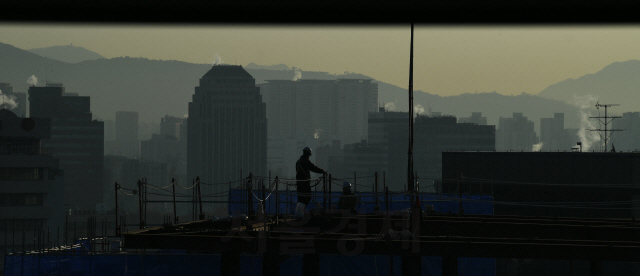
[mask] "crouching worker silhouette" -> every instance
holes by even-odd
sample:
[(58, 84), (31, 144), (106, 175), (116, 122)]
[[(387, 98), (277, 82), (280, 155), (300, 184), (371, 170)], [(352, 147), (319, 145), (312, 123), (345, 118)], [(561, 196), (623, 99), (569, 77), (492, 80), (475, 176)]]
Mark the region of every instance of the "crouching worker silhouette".
[(326, 174), (326, 171), (315, 166), (308, 158), (312, 155), (310, 147), (305, 147), (303, 150), (303, 154), (296, 163), (297, 196), (298, 200), (298, 203), (296, 207), (295, 214), (296, 217), (303, 217), (305, 209), (311, 200), (310, 172), (313, 172), (321, 174)]
[(358, 200), (356, 194), (351, 191), (351, 183), (347, 182), (343, 182), (343, 192), (340, 197), (338, 204), (338, 210), (345, 212), (348, 214), (355, 214), (357, 213), (356, 209)]

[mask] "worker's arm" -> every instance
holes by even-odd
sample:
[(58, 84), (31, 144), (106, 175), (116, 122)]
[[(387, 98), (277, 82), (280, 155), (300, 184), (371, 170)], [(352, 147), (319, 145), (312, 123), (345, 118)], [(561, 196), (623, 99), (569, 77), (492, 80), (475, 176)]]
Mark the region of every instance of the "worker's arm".
[(304, 166), (309, 170), (316, 173), (322, 174), (326, 173), (326, 171), (320, 168), (319, 168), (309, 161), (305, 162), (304, 161)]

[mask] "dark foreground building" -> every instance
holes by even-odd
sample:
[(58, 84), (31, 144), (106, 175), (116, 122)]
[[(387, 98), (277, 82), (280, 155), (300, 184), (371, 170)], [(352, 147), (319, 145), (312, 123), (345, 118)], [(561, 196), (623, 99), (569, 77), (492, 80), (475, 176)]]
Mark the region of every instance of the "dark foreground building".
[[(626, 219), (631, 221), (640, 216), (640, 153), (547, 152), (443, 152), (442, 159), (443, 193), (458, 193), (460, 186), (462, 194), (492, 194), (494, 199), (494, 215), (502, 215), (591, 218), (598, 219)], [(538, 275), (544, 273), (548, 275), (565, 275), (570, 271), (581, 275), (589, 269), (589, 263), (576, 261), (516, 259), (497, 259), (496, 264), (497, 275)], [(638, 271), (638, 263), (619, 263), (603, 269), (603, 275), (636, 275)], [(530, 236), (534, 237), (538, 234), (532, 228)]]
[(49, 83), (44, 87), (30, 86), (29, 91), (30, 117), (51, 118), (51, 138), (42, 141), (43, 147), (51, 147), (53, 156), (59, 158), (61, 167), (64, 171), (65, 180), (64, 187), (64, 203), (74, 210), (94, 210), (96, 205), (102, 201), (102, 194), (104, 143), (104, 122), (93, 120), (90, 108), (90, 96), (77, 96), (77, 94), (65, 93), (65, 88), (60, 84)]
[(443, 192), (457, 192), (458, 180), (461, 176), (462, 193), (492, 193), (496, 202), (495, 211), (495, 215), (518, 215), (599, 218), (628, 218), (640, 215), (640, 206), (637, 202), (640, 198), (640, 153), (547, 152), (443, 152)]
[[(267, 134), (266, 106), (260, 94), (259, 88), (255, 86), (255, 79), (240, 66), (226, 65), (214, 65), (200, 80), (200, 85), (196, 87), (192, 100), (189, 104), (189, 109), (187, 143), (187, 178), (194, 178), (199, 176), (203, 183), (214, 184), (236, 181), (251, 174), (258, 176), (266, 176), (266, 156)], [(202, 185), (202, 194), (206, 196), (228, 190), (229, 185)]]

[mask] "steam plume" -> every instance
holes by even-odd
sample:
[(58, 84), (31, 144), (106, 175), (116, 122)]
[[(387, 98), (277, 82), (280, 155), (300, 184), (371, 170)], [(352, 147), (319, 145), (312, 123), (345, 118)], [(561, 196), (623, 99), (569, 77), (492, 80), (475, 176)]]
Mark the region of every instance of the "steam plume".
[(424, 113), (424, 111), (425, 111), (423, 106), (419, 104), (415, 104), (417, 105), (414, 105), (414, 112), (417, 116), (418, 115), (422, 113)]
[(321, 129), (316, 129), (314, 133), (314, 139), (318, 139), (320, 138), (320, 134), (321, 134), (323, 130)]
[(532, 150), (532, 151), (536, 152), (534, 151), (540, 151), (543, 146), (543, 142), (539, 142), (541, 143), (535, 144), (533, 145)]
[(11, 110), (16, 109), (14, 108), (18, 107), (18, 103), (16, 101), (17, 98), (15, 96), (7, 95), (2, 93), (2, 90), (0, 90), (0, 97), (2, 97), (2, 106), (3, 110), (5, 108)]
[(220, 56), (219, 56), (217, 52), (216, 54), (215, 52), (213, 65), (220, 65), (222, 61)]
[(27, 83), (28, 84), (31, 86), (36, 86), (38, 81), (37, 77), (34, 75), (33, 75), (28, 78)]
[(301, 72), (300, 68), (296, 67), (292, 67), (292, 68), (294, 71), (294, 76), (292, 80), (294, 81), (298, 81), (296, 80), (301, 79)]
[(392, 101), (391, 103), (386, 103), (384, 106), (385, 110), (388, 111), (395, 111), (396, 109), (395, 105)]
[(593, 123), (594, 121), (590, 120), (589, 117), (591, 114), (590, 108), (594, 107), (597, 100), (597, 98), (591, 95), (578, 96), (574, 95), (571, 104), (579, 108), (578, 113), (580, 120), (580, 128), (577, 134), (578, 135), (583, 147), (583, 151), (588, 151), (594, 143), (599, 143), (600, 139), (599, 135), (595, 132), (589, 131), (592, 129), (597, 129)]

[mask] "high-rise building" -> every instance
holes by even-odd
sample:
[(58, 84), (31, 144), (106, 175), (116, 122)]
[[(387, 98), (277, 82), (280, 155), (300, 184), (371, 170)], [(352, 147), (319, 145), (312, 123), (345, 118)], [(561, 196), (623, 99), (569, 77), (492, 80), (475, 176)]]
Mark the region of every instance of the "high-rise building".
[[(392, 190), (397, 191), (406, 189), (407, 181), (409, 122), (409, 114), (405, 112), (390, 112), (381, 107), (379, 112), (369, 112), (369, 140), (345, 145), (340, 158), (333, 156), (322, 156), (322, 161), (334, 159), (341, 160), (339, 168), (328, 164), (330, 173), (337, 173), (336, 178), (350, 178), (356, 170), (359, 183), (370, 183), (375, 172), (381, 173), (385, 171), (386, 179), (385, 184)], [(434, 112), (429, 116), (418, 115), (414, 120), (414, 145), (413, 150), (414, 170), (417, 174), (422, 191), (434, 191), (434, 180), (441, 179), (442, 163), (442, 152), (449, 151), (495, 151), (495, 126), (479, 125), (472, 123), (456, 123), (457, 119), (452, 116), (442, 115), (438, 112)], [(322, 147), (323, 155), (327, 155), (333, 149)], [(367, 179), (360, 181), (360, 176)]]
[(260, 88), (256, 87), (254, 78), (240, 66), (228, 65), (214, 65), (201, 79), (192, 97), (192, 101), (188, 104), (187, 165), (188, 178), (200, 177), (201, 182), (214, 185), (202, 185), (202, 194), (206, 195), (226, 191), (229, 186), (216, 184), (239, 180), (251, 173), (255, 176), (266, 176), (267, 146), (267, 129), (266, 106), (260, 94)]
[(168, 135), (180, 140), (182, 139), (180, 131), (182, 123), (187, 120), (185, 120), (185, 119), (167, 115), (165, 117), (161, 118), (160, 127), (160, 135)]
[(138, 158), (140, 155), (140, 142), (138, 133), (139, 127), (139, 119), (138, 112), (132, 111), (116, 111), (115, 128), (115, 148), (116, 154), (130, 158)]
[(482, 117), (482, 113), (480, 112), (472, 112), (472, 113), (471, 117), (462, 117), (458, 118), (458, 122), (461, 123), (473, 123), (479, 125), (487, 125), (487, 119), (486, 117)]
[(64, 170), (65, 179), (64, 188), (64, 203), (73, 209), (93, 210), (96, 204), (102, 202), (102, 185), (104, 146), (104, 125), (102, 121), (93, 120), (90, 108), (90, 96), (70, 96), (65, 90), (62, 84), (47, 83), (45, 87), (30, 86), (28, 91), (31, 117), (44, 118), (51, 118), (51, 139), (42, 139), (42, 145), (52, 149), (53, 156), (60, 159), (60, 168)]
[(570, 151), (572, 147), (574, 147), (579, 140), (577, 133), (578, 129), (564, 129), (564, 113), (554, 113), (554, 118), (540, 118), (540, 142), (541, 150), (546, 151)]
[(495, 145), (496, 133), (494, 125), (480, 125), (473, 123), (456, 123), (457, 119), (452, 116), (443, 115), (437, 116), (424, 116), (418, 115), (415, 120), (414, 127), (414, 170), (417, 172), (422, 190), (434, 192), (434, 180), (438, 180), (442, 178), (442, 153), (449, 151), (495, 151)]
[[(282, 171), (286, 176), (294, 173), (294, 164), (305, 146), (314, 147), (331, 144), (335, 140), (339, 140), (342, 144), (357, 143), (366, 138), (368, 134), (368, 113), (377, 111), (378, 91), (378, 84), (369, 79), (311, 80), (300, 79), (295, 81), (289, 80), (269, 80), (259, 86), (267, 107), (268, 131), (269, 167), (275, 170)], [(295, 152), (294, 157), (288, 156), (291, 152)], [(281, 150), (270, 150), (284, 146)]]
[(497, 151), (532, 151), (533, 145), (538, 143), (538, 138), (534, 130), (534, 123), (521, 113), (513, 113), (513, 118), (500, 118), (498, 128), (496, 131), (496, 142), (495, 146)]
[(0, 235), (7, 237), (20, 237), (12, 240), (0, 239), (0, 257), (6, 252), (23, 252), (24, 248), (31, 248), (35, 242), (33, 238), (39, 230), (46, 233), (49, 228), (51, 240), (60, 240), (55, 236), (64, 232), (63, 223), (65, 211), (63, 205), (63, 189), (64, 181), (63, 174), (59, 167), (59, 161), (51, 155), (51, 149), (41, 147), (41, 140), (50, 138), (51, 132), (51, 119), (45, 118), (20, 118), (14, 113), (6, 109), (0, 109), (0, 222)]
[[(639, 151), (640, 149), (640, 128), (640, 112), (625, 112), (621, 118), (617, 118), (612, 121), (612, 125), (608, 128), (622, 130), (613, 132), (610, 137), (611, 138), (610, 142), (616, 151)], [(609, 148), (613, 148), (610, 145)]]

